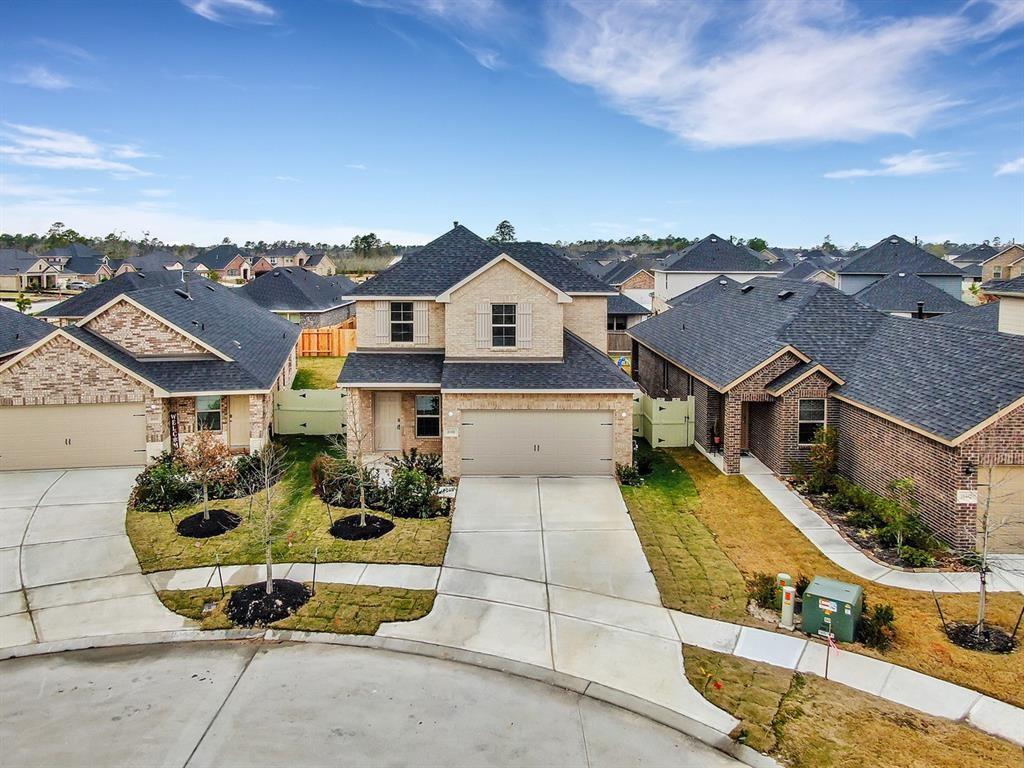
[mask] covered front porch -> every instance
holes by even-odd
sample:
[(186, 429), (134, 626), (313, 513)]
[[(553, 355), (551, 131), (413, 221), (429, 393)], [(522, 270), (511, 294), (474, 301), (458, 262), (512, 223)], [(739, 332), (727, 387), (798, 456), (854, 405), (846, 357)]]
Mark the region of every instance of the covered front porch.
[(441, 417), (442, 413), (442, 397), (439, 389), (349, 388), (347, 430), (349, 452), (352, 457), (360, 453), (363, 461), (382, 463), (386, 457), (415, 449), (425, 453), (442, 453)]

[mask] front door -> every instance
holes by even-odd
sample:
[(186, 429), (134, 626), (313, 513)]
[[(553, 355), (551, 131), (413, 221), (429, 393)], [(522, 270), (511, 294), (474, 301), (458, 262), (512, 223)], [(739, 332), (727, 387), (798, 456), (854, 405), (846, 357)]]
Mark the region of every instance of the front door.
[(401, 393), (395, 392), (375, 392), (374, 397), (374, 445), (376, 451), (397, 451), (401, 449)]
[(230, 396), (229, 401), (229, 439), (231, 447), (250, 448), (250, 431), (249, 396)]

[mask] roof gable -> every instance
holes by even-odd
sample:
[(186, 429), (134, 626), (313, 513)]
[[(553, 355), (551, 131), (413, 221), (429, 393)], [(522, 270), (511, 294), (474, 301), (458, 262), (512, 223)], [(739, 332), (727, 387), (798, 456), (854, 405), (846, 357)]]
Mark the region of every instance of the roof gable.
[(662, 270), (672, 272), (701, 272), (724, 273), (780, 272), (783, 268), (765, 262), (749, 249), (739, 246), (727, 239), (714, 234), (710, 234), (681, 251), (676, 257), (667, 259)]
[(343, 276), (325, 277), (300, 267), (277, 267), (261, 275), (238, 290), (257, 305), (271, 311), (306, 312), (321, 312), (351, 303), (347, 296), (355, 287), (355, 283)]
[(4, 306), (0, 306), (0, 357), (5, 357), (30, 346), (51, 333), (54, 327), (43, 321)]
[(965, 307), (964, 303), (915, 274), (903, 272), (899, 272), (888, 275), (853, 295), (856, 299), (879, 310), (891, 312), (913, 312), (917, 310), (919, 301), (923, 304), (923, 312), (940, 313), (956, 311)]
[(555, 296), (557, 303), (570, 303), (573, 299), (558, 288), (505, 253), (501, 253), (493, 259), (459, 281), (437, 296), (437, 301), (441, 303), (449, 303), (454, 293), (502, 264), (507, 264), (520, 271), (552, 292)]
[(892, 235), (875, 244), (837, 269), (840, 274), (859, 274), (886, 275), (899, 271), (921, 275), (962, 275), (959, 268), (897, 235)]

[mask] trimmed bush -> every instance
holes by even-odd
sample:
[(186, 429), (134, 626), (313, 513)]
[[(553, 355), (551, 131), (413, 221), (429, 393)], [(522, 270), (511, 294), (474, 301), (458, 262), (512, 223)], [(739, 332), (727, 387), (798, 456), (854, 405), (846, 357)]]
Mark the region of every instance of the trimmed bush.
[(193, 503), (201, 493), (198, 485), (190, 481), (184, 468), (175, 460), (175, 456), (170, 452), (163, 452), (155, 462), (144, 469), (137, 477), (129, 502), (130, 508), (145, 511), (164, 512)]
[(655, 456), (654, 449), (645, 441), (634, 441), (634, 467), (641, 477), (649, 476), (653, 472)]
[(326, 454), (319, 454), (310, 465), (311, 477), (316, 495), (324, 502), (341, 508), (352, 509), (360, 508), (360, 480), (362, 481), (366, 508), (379, 511), (386, 509), (385, 492), (380, 483), (378, 470), (368, 467), (358, 470), (353, 462), (346, 458), (340, 458)]
[(422, 453), (413, 447), (409, 452), (403, 451), (401, 456), (389, 456), (386, 461), (391, 468), (396, 469), (416, 470), (422, 472), (427, 478), (435, 483), (442, 483), (443, 477), (442, 454), (432, 453)]
[(897, 636), (894, 624), (894, 612), (891, 605), (883, 604), (869, 606), (865, 597), (862, 616), (857, 628), (857, 640), (867, 646), (882, 651), (889, 649)]
[(616, 469), (619, 481), (621, 485), (634, 487), (643, 485), (644, 481), (638, 469), (633, 466), (616, 463)]
[(443, 500), (435, 495), (435, 483), (421, 470), (402, 467), (392, 470), (391, 483), (387, 490), (387, 510), (395, 517), (426, 519), (443, 515), (445, 507)]
[(935, 558), (927, 551), (910, 546), (903, 546), (899, 553), (901, 558), (909, 567), (918, 568), (933, 567), (935, 564)]
[(754, 601), (757, 606), (763, 609), (775, 609), (780, 592), (776, 580), (777, 576), (761, 572), (755, 572), (747, 583), (748, 596)]

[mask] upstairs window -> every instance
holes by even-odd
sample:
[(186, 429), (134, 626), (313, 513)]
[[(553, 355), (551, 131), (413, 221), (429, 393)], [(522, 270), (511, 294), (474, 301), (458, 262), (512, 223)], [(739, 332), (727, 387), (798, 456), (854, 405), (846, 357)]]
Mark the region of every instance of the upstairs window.
[(627, 318), (622, 315), (614, 315), (608, 316), (607, 323), (607, 331), (622, 331), (626, 330), (627, 324)]
[(802, 445), (809, 445), (813, 443), (817, 430), (825, 426), (825, 399), (800, 399), (799, 404), (798, 442)]
[(198, 431), (221, 431), (221, 396), (200, 396), (196, 398), (196, 422)]
[(1000, 279), (1002, 276), (1002, 268), (994, 265), (993, 270), (993, 279)]
[(416, 438), (435, 438), (440, 437), (440, 397), (436, 395), (417, 395), (415, 400), (416, 410)]
[(390, 302), (390, 338), (392, 342), (414, 342), (414, 315), (413, 302)]
[(516, 347), (516, 304), (492, 304), (492, 347)]

